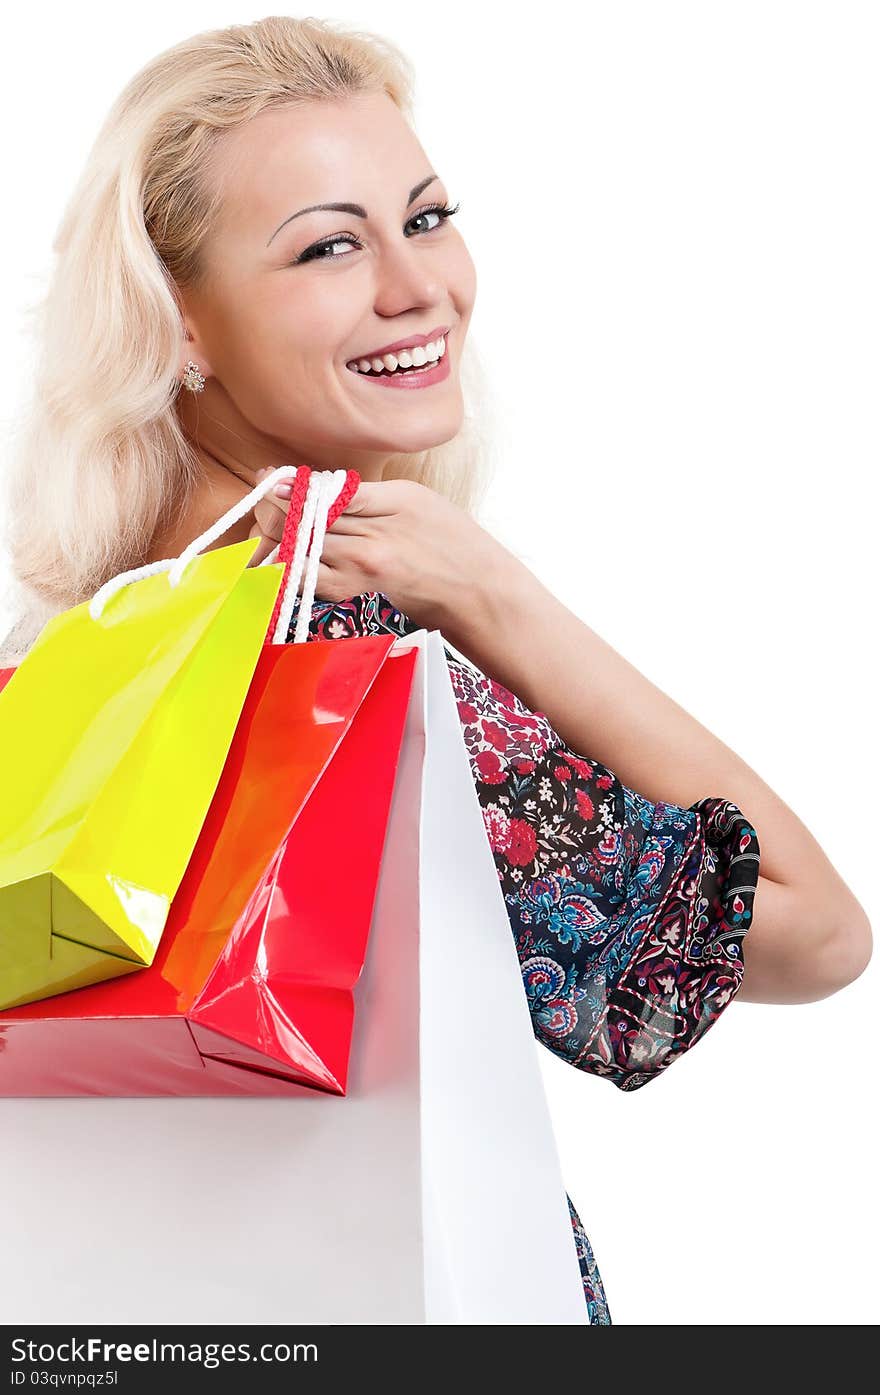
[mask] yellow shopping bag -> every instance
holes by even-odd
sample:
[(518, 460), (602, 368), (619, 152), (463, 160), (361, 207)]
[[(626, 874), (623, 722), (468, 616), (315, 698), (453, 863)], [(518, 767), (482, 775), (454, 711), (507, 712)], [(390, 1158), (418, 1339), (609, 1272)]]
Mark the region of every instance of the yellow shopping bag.
[(95, 597), (50, 620), (0, 695), (0, 1009), (19, 1005), (137, 970), (152, 962), (174, 896), (192, 852), (217, 785), (266, 635), (284, 570), (283, 564), (247, 567), (260, 539), (254, 538), (198, 555), (198, 548), (232, 522), (232, 511), (175, 560), (178, 580), (169, 584), (170, 571), (124, 573), (107, 587), (135, 575), (95, 611)]

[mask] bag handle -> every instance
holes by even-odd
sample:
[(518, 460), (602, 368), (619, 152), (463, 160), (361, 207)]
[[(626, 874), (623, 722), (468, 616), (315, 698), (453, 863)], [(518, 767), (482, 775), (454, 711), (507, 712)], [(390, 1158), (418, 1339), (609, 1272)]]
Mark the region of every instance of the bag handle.
[[(315, 472), (303, 467), (294, 481), (281, 542), (260, 565), (270, 564), (277, 559), (289, 565), (285, 582), (279, 590), (268, 629), (268, 643), (285, 643), (296, 598), (308, 543), (312, 539), (308, 559), (308, 569), (293, 641), (298, 643), (307, 641), (319, 565), (326, 531), (336, 520), (356, 493), (361, 481), (360, 475), (352, 469), (333, 472), (333, 480), (326, 478), (328, 472)], [(316, 473), (323, 477), (324, 495), (314, 481)], [(338, 489), (338, 479), (341, 475), (343, 484)]]
[[(291, 529), (296, 526), (296, 545), (270, 627), (272, 643), (284, 643), (301, 575), (305, 569), (305, 580), (294, 642), (305, 642), (317, 580), (317, 573), (326, 530), (354, 493), (360, 481), (356, 472), (348, 470), (318, 471), (306, 466), (282, 466), (272, 472), (182, 551), (179, 557), (163, 559), (120, 573), (103, 584), (89, 602), (89, 615), (95, 620), (99, 619), (108, 601), (116, 592), (137, 579), (167, 571), (171, 587), (178, 585), (190, 561), (249, 512), (262, 497), (280, 481), (300, 479), (299, 489), (295, 483), (293, 493), (302, 500), (302, 527), (299, 527), (299, 510), (289, 509), (283, 540), (259, 565), (271, 564), (288, 543), (283, 561), (288, 561)], [(306, 556), (306, 548), (311, 537), (312, 545)]]

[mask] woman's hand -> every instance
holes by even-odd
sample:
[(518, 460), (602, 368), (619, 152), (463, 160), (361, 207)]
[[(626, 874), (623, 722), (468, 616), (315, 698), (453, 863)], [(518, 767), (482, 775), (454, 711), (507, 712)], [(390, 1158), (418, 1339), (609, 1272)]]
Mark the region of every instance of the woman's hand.
[[(362, 482), (354, 497), (326, 534), (315, 588), (317, 597), (337, 602), (370, 590), (383, 593), (421, 628), (441, 629), (450, 642), (465, 651), (456, 638), (471, 633), (475, 608), (490, 607), (490, 598), (501, 594), (508, 569), (518, 566), (516, 559), (464, 511), (428, 487), (409, 479)], [(273, 550), (282, 535), (290, 498), (271, 491), (254, 509), (255, 522), (250, 534), (265, 539), (250, 563), (256, 565)], [(259, 471), (257, 481), (267, 473)]]

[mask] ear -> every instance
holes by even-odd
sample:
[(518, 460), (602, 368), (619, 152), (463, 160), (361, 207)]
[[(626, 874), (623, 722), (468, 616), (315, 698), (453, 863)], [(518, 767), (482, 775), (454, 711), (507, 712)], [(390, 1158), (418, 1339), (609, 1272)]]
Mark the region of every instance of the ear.
[(193, 361), (206, 380), (214, 374), (208, 355), (202, 348), (198, 335), (188, 331), (181, 347), (178, 371), (178, 377), (182, 378), (188, 362)]
[(184, 340), (181, 346), (178, 370), (178, 377), (182, 378), (188, 361), (193, 361), (200, 371), (206, 379), (213, 376), (213, 369), (207, 352), (203, 344), (193, 310), (184, 294), (179, 289), (175, 288), (178, 305), (183, 323), (184, 333)]

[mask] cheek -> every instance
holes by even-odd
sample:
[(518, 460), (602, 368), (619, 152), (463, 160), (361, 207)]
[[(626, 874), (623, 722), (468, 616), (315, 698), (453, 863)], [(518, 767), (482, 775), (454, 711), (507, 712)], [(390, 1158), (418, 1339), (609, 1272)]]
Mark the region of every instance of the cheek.
[(222, 299), (218, 298), (212, 307), (214, 326), (224, 334), (239, 338), (243, 336), (270, 339), (289, 338), (291, 329), (298, 327), (301, 336), (313, 337), (321, 328), (321, 308), (332, 298), (303, 278), (297, 279), (293, 271), (279, 269), (261, 276), (225, 285)]
[(326, 395), (328, 375), (340, 340), (336, 336), (331, 295), (294, 294), (280, 276), (227, 301), (214, 317), (211, 330), (215, 356), (215, 370), (242, 410), (264, 416), (269, 406), (279, 400), (300, 406), (304, 400)]
[(338, 274), (304, 276), (298, 281), (286, 279), (282, 272), (268, 290), (262, 292), (259, 301), (249, 312), (249, 332), (253, 340), (272, 345), (273, 352), (283, 355), (288, 364), (294, 364), (309, 374), (327, 369), (355, 332), (362, 310), (350, 279)]
[(280, 334), (279, 317), (273, 313), (271, 299), (263, 289), (257, 290), (250, 286), (225, 286), (222, 298), (215, 298), (211, 305), (209, 322), (202, 321), (215, 374), (228, 386), (240, 384), (261, 373), (266, 365), (277, 355)]

